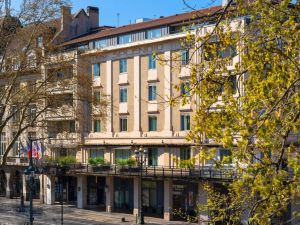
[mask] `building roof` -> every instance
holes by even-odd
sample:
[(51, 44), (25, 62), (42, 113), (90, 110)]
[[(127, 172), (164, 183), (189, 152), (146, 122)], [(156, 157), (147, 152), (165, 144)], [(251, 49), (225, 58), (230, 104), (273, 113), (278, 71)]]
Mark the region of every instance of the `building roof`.
[(115, 28), (108, 29), (102, 30), (98, 32), (90, 33), (66, 42), (61, 45), (65, 46), (85, 42), (102, 38), (121, 34), (146, 29), (153, 28), (165, 25), (173, 24), (181, 22), (189, 22), (187, 21), (208, 16), (213, 15), (221, 11), (222, 6), (217, 6), (203, 9), (175, 15), (152, 20), (144, 22), (127, 25)]

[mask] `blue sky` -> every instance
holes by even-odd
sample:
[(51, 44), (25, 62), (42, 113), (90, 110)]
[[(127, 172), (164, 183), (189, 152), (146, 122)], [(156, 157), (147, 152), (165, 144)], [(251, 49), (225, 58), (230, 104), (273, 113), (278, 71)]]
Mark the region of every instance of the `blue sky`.
[[(134, 21), (139, 18), (157, 18), (160, 16), (166, 16), (185, 12), (190, 10), (184, 5), (183, 0), (71, 0), (73, 8), (72, 11), (73, 13), (77, 11), (82, 8), (86, 9), (87, 6), (94, 6), (99, 7), (100, 11), (100, 25), (109, 25), (116, 26), (118, 23), (118, 19), (117, 15), (119, 12), (119, 26), (124, 25)], [(187, 3), (198, 9), (202, 8), (206, 8), (213, 5), (217, 5), (221, 4), (221, 0), (186, 0)], [(21, 2), (21, 0), (12, 0), (12, 6), (16, 7), (17, 2)]]

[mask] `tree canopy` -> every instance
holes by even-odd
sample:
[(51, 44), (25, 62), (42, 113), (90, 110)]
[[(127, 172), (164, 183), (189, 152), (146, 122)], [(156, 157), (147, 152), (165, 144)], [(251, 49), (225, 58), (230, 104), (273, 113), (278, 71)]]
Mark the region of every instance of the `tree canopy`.
[[(201, 147), (199, 158), (206, 160), (213, 158), (212, 148), (207, 148), (205, 143), (209, 140), (231, 150), (231, 154), (220, 161), (216, 160), (216, 166), (224, 166), (231, 162), (238, 173), (238, 178), (231, 183), (227, 185), (228, 193), (224, 194), (209, 191), (209, 201), (205, 207), (211, 211), (211, 221), (225, 221), (229, 224), (238, 224), (242, 216), (247, 218), (248, 224), (270, 225), (270, 221), (278, 219), (287, 222), (284, 215), (287, 210), (289, 204), (295, 203), (300, 193), (300, 153), (299, 145), (300, 121), (300, 44), (300, 26), (299, 22), (300, 2), (287, 0), (278, 1), (264, 0), (254, 0), (250, 1), (238, 0), (228, 2), (216, 19), (214, 25), (205, 25), (205, 32), (201, 32), (204, 26), (193, 36), (189, 31), (183, 45), (197, 46), (194, 54), (198, 54), (201, 58), (200, 62), (190, 62), (191, 71), (189, 88), (192, 95), (199, 97), (197, 104), (197, 110), (193, 119), (193, 127), (187, 138), (191, 140), (196, 140)], [(290, 219), (295, 221), (295, 213)]]

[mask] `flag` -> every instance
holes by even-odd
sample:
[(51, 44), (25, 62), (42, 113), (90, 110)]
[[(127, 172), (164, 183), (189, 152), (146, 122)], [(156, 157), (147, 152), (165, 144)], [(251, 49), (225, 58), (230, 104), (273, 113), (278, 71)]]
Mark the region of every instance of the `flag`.
[(34, 147), (35, 153), (35, 158), (39, 160), (40, 158), (41, 160), (42, 154), (41, 150), (42, 152), (40, 144), (37, 142), (35, 144), (35, 149)]
[(39, 156), (38, 147), (39, 149), (37, 141), (35, 142), (33, 142), (32, 145), (32, 150), (33, 158), (38, 159), (39, 159)]
[(21, 146), (20, 152), (21, 154), (21, 152), (26, 155), (28, 153), (26, 148), (25, 147), (22, 143), (21, 141), (20, 143), (20, 148)]
[(31, 156), (31, 148), (29, 147), (31, 147), (29, 143), (27, 141), (27, 155), (29, 159)]

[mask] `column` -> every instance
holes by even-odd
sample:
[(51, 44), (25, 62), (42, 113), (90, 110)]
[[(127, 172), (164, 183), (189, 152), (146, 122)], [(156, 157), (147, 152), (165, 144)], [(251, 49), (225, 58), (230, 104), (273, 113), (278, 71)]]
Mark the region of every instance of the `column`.
[[(198, 184), (198, 188), (199, 198), (198, 200), (200, 205), (204, 205), (207, 204), (207, 193), (205, 189), (204, 191), (204, 182), (203, 184), (202, 182)], [(200, 223), (198, 224), (203, 225), (208, 225), (208, 212), (206, 211), (201, 211), (199, 209), (199, 217)]]
[(113, 131), (113, 105), (112, 98), (113, 100), (112, 85), (112, 62), (113, 61), (110, 60), (106, 61), (106, 83), (107, 81), (106, 88), (106, 94), (108, 97), (108, 101), (111, 101), (107, 103), (109, 104), (108, 110), (108, 114), (106, 122), (107, 126), (107, 131), (108, 133), (112, 133)]
[(164, 59), (170, 63), (165, 64), (164, 67), (164, 75), (165, 73), (164, 80), (164, 96), (166, 101), (165, 105), (164, 114), (164, 131), (170, 134), (172, 133), (172, 115), (170, 103), (168, 101), (171, 96), (172, 85), (171, 84), (172, 80), (171, 73), (171, 51), (168, 51), (164, 53)]
[(109, 176), (107, 177), (106, 178), (106, 185), (105, 189), (106, 199), (106, 212), (111, 213), (113, 210), (114, 198), (113, 194), (114, 196), (114, 189), (113, 178), (115, 177)]
[(139, 206), (140, 200), (139, 202), (140, 198), (139, 200), (140, 196), (140, 188), (139, 190), (140, 183), (140, 179), (139, 177), (135, 177), (134, 180), (134, 207), (133, 213), (134, 217), (136, 215), (138, 215), (139, 211)]
[(44, 175), (43, 174), (39, 176), (40, 186), (40, 201), (43, 205), (44, 201), (44, 192), (45, 194), (44, 189)]
[(77, 179), (77, 207), (82, 209), (87, 207), (87, 176), (78, 176)]
[(6, 173), (6, 196), (7, 198), (11, 198), (11, 190), (12, 192), (10, 185), (11, 174), (10, 173)]
[(104, 160), (109, 163), (112, 164), (113, 162), (112, 163), (111, 153), (111, 149), (108, 147), (106, 147), (104, 151)]
[(164, 183), (164, 220), (169, 221), (172, 219), (172, 181), (170, 180), (165, 180)]
[(29, 194), (27, 190), (26, 179), (26, 177), (24, 173), (22, 176), (22, 192), (24, 197), (24, 201), (28, 201), (29, 199)]
[(53, 205), (55, 201), (55, 177), (50, 175), (47, 175), (46, 178), (46, 204), (51, 205)]
[(134, 56), (134, 83), (132, 88), (134, 89), (134, 132), (139, 133), (140, 133), (141, 129), (141, 104), (140, 106), (141, 93), (140, 68), (140, 56)]

